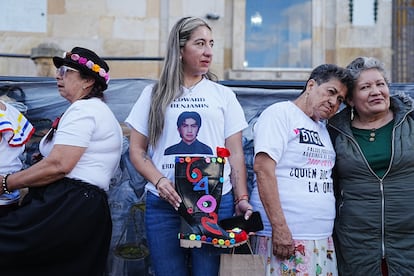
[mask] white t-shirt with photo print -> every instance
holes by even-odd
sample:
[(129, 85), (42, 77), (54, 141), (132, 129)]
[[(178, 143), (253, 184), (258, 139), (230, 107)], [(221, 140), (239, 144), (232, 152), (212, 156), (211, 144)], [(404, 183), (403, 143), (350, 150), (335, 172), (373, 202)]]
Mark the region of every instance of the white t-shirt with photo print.
[[(170, 104), (166, 111), (164, 130), (155, 148), (150, 147), (147, 152), (151, 157), (153, 162), (163, 175), (174, 181), (174, 173), (175, 155), (164, 155), (165, 149), (180, 142), (181, 138), (177, 129), (177, 119), (180, 114), (185, 111), (190, 111), (197, 112), (201, 118), (201, 122), (197, 139), (211, 148), (214, 156), (217, 156), (216, 147), (225, 147), (225, 139), (247, 127), (243, 110), (236, 97), (235, 93), (229, 88), (204, 78), (191, 89), (183, 88), (184, 94)], [(148, 121), (153, 84), (146, 86), (141, 95), (133, 107), (129, 115), (125, 121), (131, 128), (148, 137)], [(224, 168), (224, 175), (223, 194), (229, 192), (232, 187), (230, 181), (230, 164), (226, 162)], [(153, 184), (148, 183), (145, 188), (156, 195), (159, 195)], [(185, 154), (191, 156), (210, 156), (205, 154)]]

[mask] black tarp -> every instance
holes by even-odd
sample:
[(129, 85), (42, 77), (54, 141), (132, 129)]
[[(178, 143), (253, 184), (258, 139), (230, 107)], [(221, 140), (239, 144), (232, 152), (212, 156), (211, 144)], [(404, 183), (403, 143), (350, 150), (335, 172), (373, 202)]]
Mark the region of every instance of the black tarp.
[[(243, 143), (248, 173), (248, 183), (250, 192), (253, 178), (253, 136), (252, 127), (257, 118), (264, 109), (271, 104), (280, 101), (291, 100), (297, 97), (301, 91), (304, 83), (297, 82), (293, 83), (285, 82), (261, 82), (247, 81), (241, 82), (233, 81), (224, 81), (223, 84), (229, 86), (235, 93), (244, 110), (249, 126), (243, 133)], [(144, 200), (142, 191), (145, 181), (135, 170), (129, 160), (128, 153), (128, 139), (124, 138), (124, 152), (118, 173), (115, 177), (108, 193), (113, 222), (113, 238), (110, 257), (108, 264), (108, 275), (127, 275), (132, 271), (125, 262), (119, 261), (113, 253), (113, 249), (121, 236), (126, 224), (131, 206)], [(17, 86), (23, 90), (25, 95), (25, 103), (28, 107), (27, 118), (37, 127), (47, 129), (53, 120), (64, 112), (70, 104), (58, 94), (55, 80), (48, 78), (0, 77), (0, 86)], [(124, 121), (144, 87), (154, 81), (147, 79), (115, 79), (110, 82), (108, 89), (105, 93), (105, 100), (121, 124)], [(395, 93), (403, 91), (411, 95), (414, 95), (414, 84), (391, 84), (391, 92)], [(35, 142), (28, 146), (29, 153), (25, 161), (30, 164), (30, 155), (35, 151), (37, 146), (36, 141), (41, 137), (34, 137)], [(138, 224), (143, 224), (142, 219)]]

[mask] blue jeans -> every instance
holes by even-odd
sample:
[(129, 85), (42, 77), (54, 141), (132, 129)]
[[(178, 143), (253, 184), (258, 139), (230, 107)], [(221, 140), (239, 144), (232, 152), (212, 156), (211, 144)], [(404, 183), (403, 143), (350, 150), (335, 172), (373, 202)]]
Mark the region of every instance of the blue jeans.
[[(229, 252), (229, 250), (215, 247), (204, 243), (201, 248), (181, 248), (178, 236), (180, 229), (180, 216), (170, 204), (149, 192), (147, 192), (146, 202), (145, 221), (147, 236), (151, 259), (151, 264), (156, 276), (186, 276), (190, 275), (197, 276), (217, 276), (219, 268), (220, 254)], [(234, 211), (233, 200), (233, 194), (230, 192), (222, 196), (218, 214), (219, 220), (233, 216)]]

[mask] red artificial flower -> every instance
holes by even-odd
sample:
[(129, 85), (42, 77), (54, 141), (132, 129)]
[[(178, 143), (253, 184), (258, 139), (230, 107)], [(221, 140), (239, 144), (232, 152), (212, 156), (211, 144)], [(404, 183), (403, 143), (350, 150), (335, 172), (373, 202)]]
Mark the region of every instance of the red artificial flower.
[(226, 158), (224, 157), (229, 157), (230, 155), (230, 151), (226, 148), (221, 147), (217, 147), (216, 149), (217, 153), (217, 156), (219, 157)]

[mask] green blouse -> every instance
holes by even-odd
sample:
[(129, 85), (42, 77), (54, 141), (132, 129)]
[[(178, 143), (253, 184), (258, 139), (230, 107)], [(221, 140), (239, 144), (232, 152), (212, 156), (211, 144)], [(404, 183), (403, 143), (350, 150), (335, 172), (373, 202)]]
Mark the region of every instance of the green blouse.
[(384, 126), (378, 129), (373, 130), (361, 129), (353, 127), (351, 128), (354, 136), (362, 151), (370, 166), (373, 170), (380, 178), (383, 177), (389, 165), (390, 160), (391, 156), (392, 132), (394, 121), (394, 119)]

